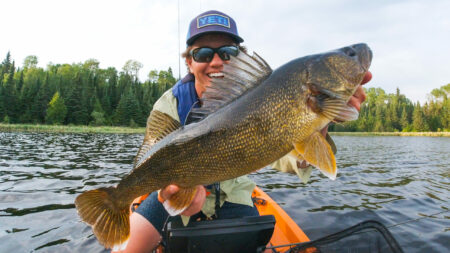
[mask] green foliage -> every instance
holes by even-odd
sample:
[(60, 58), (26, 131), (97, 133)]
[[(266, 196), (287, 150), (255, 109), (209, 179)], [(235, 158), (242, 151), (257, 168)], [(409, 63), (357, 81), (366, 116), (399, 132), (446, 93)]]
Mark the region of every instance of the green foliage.
[(142, 117), (140, 107), (134, 93), (132, 88), (130, 86), (122, 96), (113, 117), (115, 124), (121, 126), (129, 126), (135, 124), (139, 121), (139, 117)]
[(38, 64), (38, 60), (37, 56), (31, 55), (29, 56), (28, 56), (24, 59), (23, 68), (25, 69), (32, 68), (36, 68), (37, 64)]
[(6, 114), (3, 119), (2, 123), (6, 124), (10, 124), (10, 120), (8, 116)]
[[(25, 57), (23, 68), (16, 68), (9, 52), (0, 65), (0, 121), (6, 120), (11, 123), (35, 123), (87, 125), (145, 126), (148, 115), (157, 99), (167, 90), (171, 88), (176, 82), (171, 69), (158, 71), (153, 69), (148, 75), (148, 80), (141, 82), (137, 79), (138, 72), (142, 68), (142, 64), (133, 60), (127, 61), (124, 66), (123, 71), (119, 72), (113, 67), (102, 69), (98, 60), (88, 59), (84, 63), (64, 64), (57, 64), (49, 63), (45, 69), (37, 67), (38, 58), (34, 56)], [(431, 131), (450, 131), (450, 121), (450, 83), (431, 91), (427, 103), (422, 106), (413, 103), (397, 90), (394, 94), (387, 94), (382, 88), (370, 88), (366, 90), (367, 96), (366, 102), (361, 106), (360, 116), (358, 120), (330, 127), (330, 131)], [(57, 116), (52, 110), (64, 112), (62, 104), (66, 109), (65, 117)], [(52, 103), (57, 92), (61, 102)], [(51, 104), (60, 109), (51, 108)]]
[(107, 119), (106, 121), (105, 114), (105, 113), (98, 98), (96, 98), (95, 101), (94, 108), (91, 114), (92, 122), (91, 120), (90, 125), (97, 126), (101, 126), (106, 125)]
[(450, 83), (438, 89), (434, 89), (431, 93), (428, 102), (422, 106), (418, 103), (414, 104), (402, 94), (397, 87), (396, 94), (386, 94), (381, 88), (370, 88), (366, 90), (367, 97), (366, 102), (362, 104), (359, 119), (354, 122), (348, 122), (340, 126), (336, 126), (329, 129), (332, 131), (355, 131), (378, 132), (409, 132), (413, 131), (417, 132), (447, 130), (447, 132), (449, 128), (450, 115), (448, 98), (450, 91)]
[(4, 75), (4, 83), (2, 91), (1, 99), (0, 103), (3, 103), (2, 107), (4, 111), (4, 115), (8, 116), (8, 117), (13, 124), (17, 121), (18, 113), (17, 107), (18, 103), (18, 99), (16, 89), (14, 77), (15, 69), (14, 62), (8, 67), (9, 69), (9, 73)]
[(59, 125), (63, 124), (67, 113), (67, 109), (64, 103), (64, 99), (60, 96), (59, 92), (56, 92), (53, 96), (51, 100), (48, 105), (48, 108), (46, 112), (45, 121), (48, 124), (54, 124)]
[(131, 75), (135, 77), (137, 79), (139, 71), (143, 66), (143, 64), (135, 60), (128, 60), (125, 64), (123, 68), (123, 70), (127, 75)]

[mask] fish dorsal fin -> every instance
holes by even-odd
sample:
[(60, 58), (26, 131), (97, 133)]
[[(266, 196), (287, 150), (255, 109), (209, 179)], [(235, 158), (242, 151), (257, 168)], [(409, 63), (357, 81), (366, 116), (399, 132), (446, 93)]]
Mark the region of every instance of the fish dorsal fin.
[(172, 132), (176, 130), (181, 126), (179, 122), (167, 114), (156, 110), (153, 110), (148, 118), (147, 123), (145, 136), (142, 144), (138, 151), (136, 156), (134, 160), (133, 169), (141, 162), (140, 161), (150, 149), (153, 145)]
[(209, 85), (203, 93), (201, 100), (202, 107), (198, 108), (193, 108), (186, 119), (186, 124), (199, 121), (238, 98), (252, 88), (257, 86), (270, 76), (272, 70), (268, 64), (259, 55), (255, 53), (251, 56), (246, 53), (241, 51), (236, 58), (232, 56), (229, 64), (224, 64), (224, 70), (223, 68), (224, 78), (213, 78), (210, 87)]

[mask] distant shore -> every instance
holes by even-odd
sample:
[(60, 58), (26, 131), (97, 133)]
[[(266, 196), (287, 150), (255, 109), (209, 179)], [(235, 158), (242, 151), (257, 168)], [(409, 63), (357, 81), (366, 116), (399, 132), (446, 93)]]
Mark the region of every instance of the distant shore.
[(126, 134), (145, 133), (145, 127), (135, 128), (127, 127), (105, 126), (94, 126), (72, 125), (50, 125), (28, 124), (6, 124), (0, 123), (0, 132), (37, 132), (60, 133), (121, 133)]
[[(38, 132), (61, 133), (111, 133), (138, 134), (142, 134), (146, 132), (144, 127), (135, 128), (125, 127), (107, 126), (103, 126), (59, 125), (50, 125), (28, 124), (6, 124), (0, 123), (0, 132)], [(450, 132), (330, 132), (331, 135), (336, 136), (422, 136), (445, 137), (450, 137)]]
[(330, 135), (335, 136), (420, 136), (439, 137), (450, 137), (450, 132), (330, 132)]

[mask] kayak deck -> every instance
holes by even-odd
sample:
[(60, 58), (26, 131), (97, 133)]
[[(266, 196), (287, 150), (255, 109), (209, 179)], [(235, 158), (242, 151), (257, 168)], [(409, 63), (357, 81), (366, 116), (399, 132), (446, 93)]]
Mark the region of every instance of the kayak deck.
[[(307, 236), (302, 230), (295, 222), (269, 195), (262, 191), (259, 187), (255, 187), (252, 193), (252, 198), (255, 205), (261, 215), (273, 215), (276, 221), (274, 231), (270, 241), (271, 246), (280, 246), (290, 244), (311, 241)], [(136, 208), (141, 202), (147, 198), (148, 194), (135, 199), (132, 205), (132, 209)], [(290, 246), (276, 248), (278, 251), (283, 252), (289, 250)], [(160, 246), (156, 252), (163, 252), (163, 250)]]
[[(307, 236), (288, 214), (268, 195), (264, 192), (258, 187), (255, 187), (251, 197), (255, 200), (254, 202), (261, 216), (262, 215), (275, 215), (276, 222), (273, 235), (270, 241), (272, 246), (278, 246), (295, 243), (306, 242), (311, 240)], [(281, 247), (276, 249), (278, 250), (285, 251), (289, 249), (289, 247)]]

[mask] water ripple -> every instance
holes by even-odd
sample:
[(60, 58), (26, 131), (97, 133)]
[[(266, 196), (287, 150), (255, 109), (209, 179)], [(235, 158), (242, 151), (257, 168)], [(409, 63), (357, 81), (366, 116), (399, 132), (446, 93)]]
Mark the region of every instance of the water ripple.
[[(387, 225), (406, 252), (444, 252), (449, 250), (448, 242), (450, 238), (450, 193), (449, 138), (423, 137), (352, 137), (336, 136), (335, 141), (338, 148), (337, 161), (339, 170), (337, 180), (333, 181), (314, 171), (308, 184), (304, 184), (294, 175), (281, 173), (266, 167), (250, 175), (253, 180), (285, 209), (312, 239), (332, 233), (368, 219), (378, 220)], [(73, 203), (76, 195), (86, 190), (118, 183), (123, 176), (131, 170), (133, 159), (142, 140), (143, 135), (109, 134), (61, 134), (39, 133), (0, 133), (0, 239), (2, 252), (107, 252), (98, 244), (90, 228), (80, 221)]]

